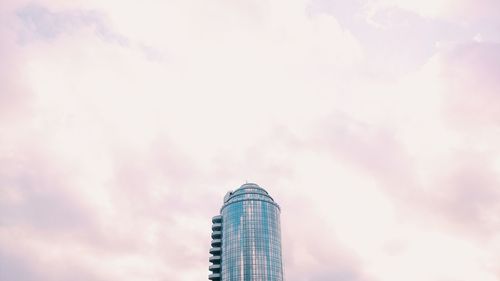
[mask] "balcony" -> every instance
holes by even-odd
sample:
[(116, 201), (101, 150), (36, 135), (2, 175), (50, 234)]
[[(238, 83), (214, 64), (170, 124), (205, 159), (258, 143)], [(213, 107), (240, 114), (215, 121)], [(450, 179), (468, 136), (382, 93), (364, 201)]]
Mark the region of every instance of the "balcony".
[(208, 278), (211, 280), (217, 281), (215, 280), (220, 280), (221, 275), (219, 274), (221, 273), (212, 273), (214, 274), (210, 274)]
[(211, 246), (214, 247), (220, 247), (221, 245), (221, 241), (222, 243), (221, 239), (213, 239), (211, 242)]
[(221, 265), (219, 264), (213, 264), (215, 265), (210, 265), (209, 268), (209, 270), (213, 272), (214, 273), (220, 273), (221, 267)]
[(209, 252), (211, 254), (216, 255), (220, 255), (221, 251), (221, 248), (219, 247), (212, 247)]
[(212, 223), (221, 223), (222, 221), (222, 216), (220, 215), (216, 215), (218, 216), (214, 216), (212, 219)]
[(213, 231), (211, 235), (211, 238), (214, 239), (220, 239), (222, 235), (222, 232), (220, 231)]
[(219, 231), (221, 230), (222, 226), (222, 224), (220, 223), (214, 223), (212, 226), (212, 230)]
[(214, 264), (220, 264), (221, 260), (221, 256), (212, 256), (209, 258), (209, 262), (213, 263)]

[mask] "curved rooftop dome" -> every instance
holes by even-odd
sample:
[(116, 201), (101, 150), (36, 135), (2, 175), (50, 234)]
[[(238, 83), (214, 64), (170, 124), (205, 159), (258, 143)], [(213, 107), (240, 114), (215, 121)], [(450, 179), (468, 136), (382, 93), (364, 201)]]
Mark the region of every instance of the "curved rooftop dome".
[(246, 183), (234, 191), (229, 191), (224, 198), (224, 204), (221, 210), (229, 204), (241, 201), (248, 200), (258, 200), (268, 202), (274, 204), (279, 207), (274, 201), (274, 200), (265, 189), (254, 183)]
[(258, 185), (254, 183), (245, 183), (239, 188), (233, 192), (233, 194), (237, 194), (248, 193), (252, 192), (261, 193), (267, 195), (269, 195), (267, 191)]

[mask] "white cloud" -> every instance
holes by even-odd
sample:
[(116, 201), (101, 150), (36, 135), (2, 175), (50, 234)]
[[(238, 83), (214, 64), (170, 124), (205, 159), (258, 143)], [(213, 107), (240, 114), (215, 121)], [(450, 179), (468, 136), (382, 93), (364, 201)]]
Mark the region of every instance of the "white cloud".
[[(2, 108), (13, 107), (12, 115), (1, 115), (0, 162), (0, 183), (6, 197), (1, 201), (3, 210), (13, 214), (0, 229), (2, 249), (10, 253), (18, 247), (19, 262), (34, 272), (25, 279), (65, 280), (68, 272), (57, 266), (64, 261), (91, 279), (191, 280), (207, 278), (209, 218), (218, 211), (224, 191), (247, 179), (264, 185), (283, 207), (283, 236), (288, 280), (330, 280), (331, 276), (345, 280), (410, 280), (442, 280), (476, 276), (478, 280), (492, 281), (497, 246), (495, 229), (484, 236), (462, 229), (471, 222), (451, 214), (460, 208), (464, 195), (490, 192), (489, 185), (498, 171), (476, 159), (480, 153), (490, 153), (492, 163), (497, 163), (496, 131), (492, 130), (495, 116), (494, 79), (487, 79), (481, 101), (463, 106), (475, 114), (480, 106), (491, 104), (483, 114), (466, 117), (469, 126), (453, 123), (453, 116), (463, 118), (460, 112), (445, 109), (471, 97), (465, 92), (459, 93), (463, 100), (450, 94), (457, 73), (472, 80), (459, 81), (473, 89), (482, 70), (489, 69), (487, 64), (477, 63), (474, 55), (436, 56), (417, 71), (385, 80), (366, 74), (366, 48), (345, 27), (329, 14), (308, 15), (306, 1), (186, 1), (137, 3), (128, 1), (46, 2), (44, 17), (70, 15), (71, 21), (54, 21), (61, 25), (79, 23), (71, 27), (39, 27), (66, 30), (18, 46), (13, 29), (2, 29), (9, 53), (7, 64), (17, 70), (6, 81), (16, 81), (1, 89), (16, 95), (19, 83), (25, 95), (17, 100), (1, 95)], [(99, 23), (131, 44), (118, 44), (99, 35), (94, 23), (86, 24), (73, 18), (91, 11), (100, 15)], [(421, 3), (393, 1), (384, 3), (434, 16), (447, 2)], [(484, 204), (474, 225), (489, 230), (498, 223), (495, 204)], [(456, 173), (462, 170), (474, 170), (466, 176), (479, 187), (458, 189)], [(459, 158), (461, 164), (475, 159), (474, 168), (450, 165)], [(161, 59), (146, 56), (144, 46), (161, 54)], [(51, 24), (51, 19), (34, 22), (38, 25)], [(50, 227), (43, 224), (42, 218), (52, 221)], [(1, 66), (0, 73), (10, 73), (5, 66)], [(24, 240), (13, 240), (21, 232)], [(478, 237), (488, 239), (482, 245)], [(24, 32), (38, 32), (37, 27)]]

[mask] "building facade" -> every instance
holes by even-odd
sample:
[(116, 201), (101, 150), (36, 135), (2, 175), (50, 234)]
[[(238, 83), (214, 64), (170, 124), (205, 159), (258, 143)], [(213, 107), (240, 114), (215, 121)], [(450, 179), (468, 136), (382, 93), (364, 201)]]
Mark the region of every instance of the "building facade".
[(211, 264), (208, 269), (212, 272), (208, 278), (213, 281), (283, 281), (283, 273), (280, 224), (280, 207), (263, 188), (253, 183), (246, 183), (233, 192), (228, 192), (224, 198), (224, 202), (219, 215), (212, 217), (212, 239), (209, 260)]

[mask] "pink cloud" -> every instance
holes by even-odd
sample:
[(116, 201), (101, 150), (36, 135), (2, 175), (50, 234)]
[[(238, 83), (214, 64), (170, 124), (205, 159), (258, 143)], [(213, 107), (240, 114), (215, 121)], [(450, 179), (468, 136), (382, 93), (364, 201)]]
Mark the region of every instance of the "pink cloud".
[[(11, 280), (67, 280), (72, 273), (84, 280), (202, 280), (207, 278), (210, 218), (218, 212), (225, 192), (248, 180), (264, 185), (282, 207), (282, 226), (286, 274), (289, 281), (349, 280), (353, 281), (398, 280), (472, 280), (491, 281), (498, 276), (498, 245), (498, 156), (498, 60), (497, 43), (460, 43), (448, 51), (434, 48), (424, 29), (404, 51), (397, 42), (402, 34), (413, 34), (415, 25), (426, 23), (429, 29), (444, 27), (435, 21), (415, 17), (405, 26), (405, 16), (388, 13), (383, 22), (396, 27), (360, 40), (357, 36), (370, 35), (373, 27), (341, 21), (327, 12), (310, 13), (310, 5), (304, 1), (238, 3), (160, 2), (141, 5), (119, 1), (81, 1), (65, 3), (47, 1), (33, 4), (2, 3), (0, 35), (5, 43), (0, 46), (0, 168), (0, 258), (1, 274)], [(409, 60), (414, 65), (403, 72), (387, 71), (395, 57)], [(352, 7), (343, 9), (346, 19), (366, 16)], [(457, 41), (471, 34), (458, 27)], [(366, 75), (380, 69), (387, 75)], [(413, 54), (423, 54), (417, 64)]]
[(445, 56), (445, 66), (442, 74), (447, 81), (446, 88), (446, 95), (448, 102), (445, 109), (451, 121), (458, 127), (466, 127), (473, 130), (493, 126), (497, 126), (500, 122), (500, 84), (497, 78), (500, 73), (500, 53), (498, 50), (500, 45), (495, 43), (470, 43), (459, 46)]
[(482, 153), (474, 152), (457, 152), (454, 158), (449, 163), (449, 167), (443, 169), (443, 178), (436, 183), (443, 186), (442, 190), (435, 196), (434, 202), (438, 202), (437, 211), (447, 219), (451, 223), (462, 228), (463, 232), (489, 237), (496, 235), (496, 230), (500, 226), (494, 219), (496, 213), (498, 213), (498, 202), (500, 199), (500, 192), (495, 188), (498, 184), (497, 175), (492, 169), (491, 157)]

